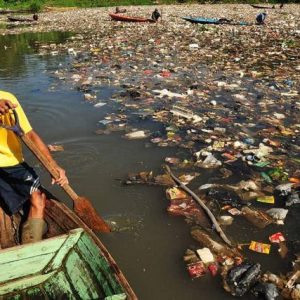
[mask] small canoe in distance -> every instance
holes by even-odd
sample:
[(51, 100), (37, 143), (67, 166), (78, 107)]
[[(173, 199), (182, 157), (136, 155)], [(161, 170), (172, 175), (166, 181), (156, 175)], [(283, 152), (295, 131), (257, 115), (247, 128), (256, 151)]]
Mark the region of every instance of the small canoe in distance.
[(258, 5), (250, 4), (253, 8), (262, 9), (275, 9), (275, 5), (271, 6), (272, 7), (268, 6), (262, 6)]
[(7, 18), (9, 22), (35, 22), (38, 20), (33, 19), (21, 17), (16, 17), (8, 16)]
[(127, 22), (142, 22), (155, 23), (155, 21), (154, 20), (140, 17), (135, 17), (122, 15), (120, 14), (110, 13), (109, 15), (111, 18), (113, 20)]
[(249, 25), (248, 23), (244, 22), (235, 22), (231, 20), (223, 19), (212, 18), (194, 17), (185, 17), (181, 18), (192, 23), (207, 24), (212, 24), (219, 25), (223, 24), (234, 25), (239, 25), (244, 26)]
[(67, 207), (63, 204), (54, 200), (46, 202), (46, 219), (49, 230), (44, 240), (23, 245), (16, 245), (13, 232), (13, 225), (10, 218), (1, 209), (0, 214), (0, 300), (17, 299), (73, 299), (138, 300), (123, 274), (105, 247), (94, 233)]

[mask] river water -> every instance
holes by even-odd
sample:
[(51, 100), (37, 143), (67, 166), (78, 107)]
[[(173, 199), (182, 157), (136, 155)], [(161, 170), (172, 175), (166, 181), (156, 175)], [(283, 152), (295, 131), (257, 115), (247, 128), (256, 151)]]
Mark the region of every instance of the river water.
[[(161, 299), (228, 299), (233, 298), (221, 288), (220, 278), (213, 279), (209, 274), (199, 279), (191, 280), (186, 271), (182, 258), (186, 249), (190, 246), (196, 244), (190, 236), (189, 227), (182, 218), (169, 216), (166, 211), (168, 205), (163, 188), (137, 185), (124, 187), (121, 182), (129, 172), (150, 171), (161, 172), (161, 166), (165, 157), (177, 153), (174, 148), (145, 147), (145, 141), (131, 141), (121, 138), (121, 134), (115, 133), (108, 135), (96, 135), (97, 123), (114, 108), (109, 104), (98, 109), (83, 100), (82, 93), (59, 84), (51, 74), (66, 58), (62, 56), (40, 56), (36, 50), (41, 42), (62, 42), (70, 36), (69, 33), (28, 34), (5, 36), (0, 36), (0, 88), (13, 93), (18, 97), (34, 128), (47, 144), (63, 144), (65, 151), (54, 153), (54, 157), (67, 171), (71, 184), (78, 193), (85, 196), (91, 200), (104, 219), (115, 222), (121, 230), (99, 236), (117, 262), (140, 299), (146, 300)], [(36, 168), (42, 178), (43, 184), (69, 205), (67, 197), (56, 187), (51, 187), (49, 177), (41, 168), (30, 153), (26, 152), (26, 160)], [(286, 264), (270, 255), (258, 259), (276, 271), (286, 269)], [(111, 87), (105, 85), (101, 91), (101, 101), (108, 101), (115, 90)], [(160, 130), (159, 124), (149, 122), (144, 124), (147, 128)]]

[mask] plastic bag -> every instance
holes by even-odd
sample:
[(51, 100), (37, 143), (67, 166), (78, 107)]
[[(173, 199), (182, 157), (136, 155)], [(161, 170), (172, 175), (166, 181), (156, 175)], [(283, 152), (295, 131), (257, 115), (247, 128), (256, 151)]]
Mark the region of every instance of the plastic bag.
[(227, 275), (226, 281), (230, 289), (231, 294), (234, 296), (238, 296), (240, 297), (250, 290), (251, 287), (256, 284), (260, 276), (261, 271), (261, 267), (259, 263), (254, 264), (249, 262), (245, 262), (241, 264), (230, 269)]

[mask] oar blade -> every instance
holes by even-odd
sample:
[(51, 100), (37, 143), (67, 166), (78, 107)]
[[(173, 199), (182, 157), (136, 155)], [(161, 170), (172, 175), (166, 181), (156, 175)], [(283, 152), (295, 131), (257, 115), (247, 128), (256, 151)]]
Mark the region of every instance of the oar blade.
[(74, 203), (74, 210), (78, 216), (82, 219), (86, 225), (96, 232), (111, 232), (110, 228), (103, 219), (99, 216), (97, 212), (89, 200), (83, 197), (78, 197)]

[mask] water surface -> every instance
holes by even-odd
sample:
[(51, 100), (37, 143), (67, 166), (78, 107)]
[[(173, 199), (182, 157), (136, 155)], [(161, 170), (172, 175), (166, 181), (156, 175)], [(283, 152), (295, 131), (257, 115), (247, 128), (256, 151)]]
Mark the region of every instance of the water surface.
[[(115, 259), (140, 299), (146, 300), (161, 299), (228, 299), (233, 298), (221, 288), (221, 278), (212, 279), (210, 275), (192, 281), (185, 270), (185, 265), (182, 259), (186, 248), (197, 245), (190, 236), (189, 229), (183, 218), (169, 216), (166, 211), (168, 205), (163, 187), (125, 186), (120, 183), (129, 172), (148, 171), (161, 172), (161, 165), (165, 157), (176, 153), (177, 149), (171, 148), (145, 147), (145, 141), (129, 141), (122, 138), (120, 132), (109, 135), (96, 135), (97, 124), (106, 114), (114, 109), (109, 100), (116, 88), (108, 86), (101, 87), (99, 94), (101, 100), (109, 104), (98, 109), (83, 100), (82, 93), (56, 84), (55, 80), (50, 74), (56, 70), (58, 64), (65, 62), (66, 58), (62, 56), (38, 56), (38, 49), (44, 42), (51, 43), (62, 42), (71, 35), (67, 33), (49, 33), (47, 34), (28, 34), (5, 36), (0, 36), (0, 89), (12, 92), (18, 97), (30, 120), (34, 129), (38, 132), (47, 144), (62, 144), (66, 151), (53, 154), (57, 160), (67, 171), (71, 184), (79, 195), (83, 195), (89, 198), (103, 217), (116, 222), (120, 227), (121, 231), (99, 236)], [(26, 152), (26, 158), (30, 164), (36, 167), (43, 180), (43, 184), (69, 205), (69, 200), (58, 188), (50, 187), (48, 176), (30, 153)], [(287, 266), (280, 260), (275, 261), (273, 256), (248, 255), (272, 267), (275, 272)], [(229, 232), (242, 240), (247, 240), (247, 232)], [(275, 228), (271, 228), (262, 234), (257, 229), (257, 236), (266, 237)], [(151, 123), (147, 127), (160, 129), (161, 124)]]

